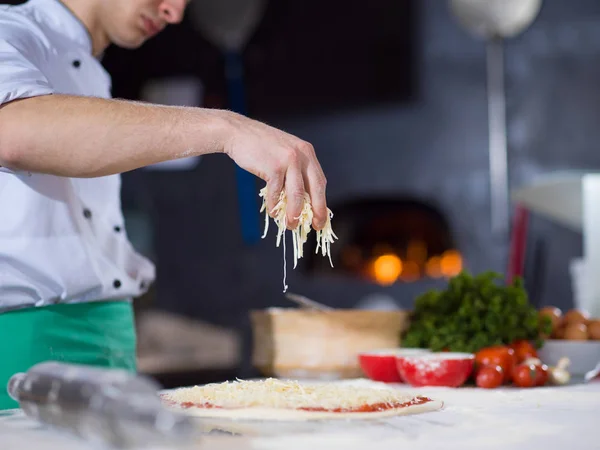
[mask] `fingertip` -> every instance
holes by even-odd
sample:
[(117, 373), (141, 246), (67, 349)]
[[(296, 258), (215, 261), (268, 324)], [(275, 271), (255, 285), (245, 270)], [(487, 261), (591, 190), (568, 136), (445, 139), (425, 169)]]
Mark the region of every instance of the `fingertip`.
[(288, 216), (286, 221), (286, 225), (289, 230), (292, 230), (296, 228), (298, 224), (299, 221), (293, 215), (289, 215), (291, 216)]
[(276, 205), (277, 205), (275, 201), (268, 201), (267, 204), (267, 211), (269, 216), (274, 217), (274, 212)]
[(299, 222), (299, 218), (302, 212), (304, 205), (304, 196), (293, 195), (290, 197), (288, 197), (288, 201), (287, 220), (288, 224), (291, 229), (296, 228)]
[(301, 213), (301, 208), (297, 207), (299, 206), (295, 204), (294, 205), (288, 204), (288, 208), (287, 215), (286, 219), (288, 227), (292, 229), (296, 227), (298, 225), (299, 221), (299, 217)]
[(273, 177), (273, 179), (268, 183), (267, 188), (268, 193), (267, 200), (267, 206), (268, 214), (273, 218), (273, 212), (279, 202), (281, 194), (283, 187), (283, 183), (279, 178)]
[(268, 196), (267, 202), (267, 206), (270, 214), (273, 210), (277, 205), (279, 199), (279, 195), (272, 194)]
[(313, 219), (313, 228), (318, 231), (322, 230), (325, 226), (326, 221), (322, 220)]
[(327, 217), (328, 213), (326, 206), (314, 207), (313, 205), (313, 226), (315, 229), (320, 230), (324, 228), (327, 221)]

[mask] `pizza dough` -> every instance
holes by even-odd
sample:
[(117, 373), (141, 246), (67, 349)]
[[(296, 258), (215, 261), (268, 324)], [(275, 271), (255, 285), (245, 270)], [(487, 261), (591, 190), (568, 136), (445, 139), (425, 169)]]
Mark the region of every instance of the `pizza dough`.
[(435, 411), (440, 409), (443, 405), (441, 401), (432, 400), (428, 403), (383, 411), (364, 413), (353, 413), (349, 412), (345, 413), (325, 412), (294, 410), (283, 410), (271, 408), (262, 408), (254, 407), (250, 408), (228, 409), (206, 409), (196, 408), (182, 409), (187, 414), (196, 417), (229, 419), (234, 420), (257, 420), (280, 421), (302, 421), (325, 420), (370, 420), (396, 416), (409, 415)]
[[(161, 396), (166, 405), (186, 414), (197, 417), (239, 420), (298, 421), (343, 419), (364, 420), (423, 413), (441, 409), (443, 405), (442, 401), (421, 397), (410, 396), (389, 387), (385, 389), (358, 387), (347, 384), (323, 383), (303, 385), (295, 381), (284, 381), (270, 378), (265, 380), (253, 381), (239, 381), (183, 388), (166, 393)], [(370, 405), (382, 405), (384, 409), (370, 412), (352, 412), (353, 409), (359, 410)]]

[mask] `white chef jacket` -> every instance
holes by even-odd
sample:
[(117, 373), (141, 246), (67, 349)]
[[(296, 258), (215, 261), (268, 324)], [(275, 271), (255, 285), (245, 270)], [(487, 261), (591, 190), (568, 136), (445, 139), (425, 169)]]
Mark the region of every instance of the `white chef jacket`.
[[(120, 201), (120, 175), (87, 179), (66, 178), (42, 174), (16, 173), (0, 167), (0, 312), (19, 308), (43, 306), (58, 303), (74, 303), (135, 297), (145, 292), (155, 277), (154, 265), (134, 250), (126, 235)], [(30, 0), (19, 6), (0, 6), (0, 106), (13, 100), (55, 93), (109, 98), (110, 94), (110, 77), (91, 52), (91, 41), (85, 26), (58, 0)]]

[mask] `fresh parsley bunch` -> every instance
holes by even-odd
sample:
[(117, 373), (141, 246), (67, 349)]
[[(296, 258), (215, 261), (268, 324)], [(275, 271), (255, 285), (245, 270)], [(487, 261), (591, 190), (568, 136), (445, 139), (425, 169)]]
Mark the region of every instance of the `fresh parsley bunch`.
[(551, 326), (549, 321), (541, 318), (535, 308), (530, 304), (521, 278), (516, 278), (511, 285), (501, 284), (502, 276), (494, 272), (486, 272), (474, 277), (465, 271), (457, 276), (450, 279), (447, 287), (444, 291), (434, 290), (428, 291), (416, 299), (410, 326), (402, 340), (402, 347), (411, 347), (428, 348), (434, 351), (450, 350), (448, 351), (474, 353), (483, 348), (495, 345), (509, 345), (515, 341), (522, 339), (534, 341), (538, 347), (543, 343), (540, 334), (550, 334)]

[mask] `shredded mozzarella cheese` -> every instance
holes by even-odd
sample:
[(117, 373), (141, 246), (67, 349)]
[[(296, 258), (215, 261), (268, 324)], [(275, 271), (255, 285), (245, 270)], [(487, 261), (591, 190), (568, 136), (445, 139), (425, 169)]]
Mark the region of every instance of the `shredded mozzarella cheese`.
[(238, 380), (231, 382), (217, 383), (178, 389), (164, 395), (162, 399), (179, 404), (190, 402), (199, 405), (208, 405), (224, 408), (250, 408), (254, 407), (284, 409), (312, 408), (352, 410), (369, 405), (387, 404), (391, 406), (411, 401), (415, 398), (389, 388), (382, 389), (347, 385), (340, 385), (324, 383), (303, 385), (296, 381), (287, 381), (271, 378), (263, 380)]
[[(298, 259), (303, 257), (303, 247), (312, 228), (313, 213), (310, 196), (305, 192), (303, 208), (298, 219), (298, 224), (292, 232), (293, 247), (294, 255), (294, 268), (296, 268)], [(287, 229), (287, 200), (285, 191), (281, 191), (278, 202), (271, 212), (274, 216), (273, 219), (278, 229), (277, 233), (276, 242), (277, 248), (283, 240), (284, 275), (283, 279), (284, 291), (287, 292), (286, 277), (287, 268), (286, 263), (286, 256), (285, 233)], [(328, 256), (331, 267), (333, 267), (331, 256), (331, 245), (337, 237), (333, 231), (331, 224), (331, 220), (333, 213), (328, 209), (327, 219), (323, 230), (317, 230), (317, 243), (316, 254), (320, 248), (323, 256)], [(268, 192), (265, 186), (258, 195), (263, 198), (260, 212), (265, 212), (265, 225), (262, 237), (263, 239), (267, 236), (269, 225), (269, 213), (266, 205)]]

